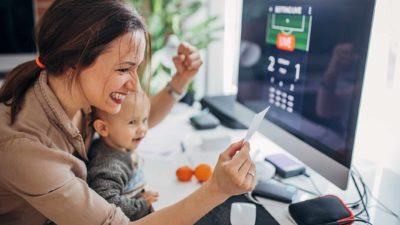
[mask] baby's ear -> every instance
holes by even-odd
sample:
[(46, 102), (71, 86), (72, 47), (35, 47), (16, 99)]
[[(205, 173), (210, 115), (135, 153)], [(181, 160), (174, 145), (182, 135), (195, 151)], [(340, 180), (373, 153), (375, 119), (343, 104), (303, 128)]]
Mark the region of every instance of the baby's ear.
[(108, 129), (108, 125), (107, 122), (100, 119), (96, 119), (93, 123), (93, 126), (96, 131), (99, 135), (103, 137), (107, 137), (109, 133)]

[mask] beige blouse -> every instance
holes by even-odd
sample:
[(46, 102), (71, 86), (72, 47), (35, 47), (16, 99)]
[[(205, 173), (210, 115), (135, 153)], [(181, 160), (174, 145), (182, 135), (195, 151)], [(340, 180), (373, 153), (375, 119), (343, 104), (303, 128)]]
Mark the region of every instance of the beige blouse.
[(68, 117), (54, 94), (48, 85), (46, 72), (42, 72), (32, 88), (27, 91), (22, 108), (18, 114), (14, 124), (10, 126), (10, 107), (0, 103), (0, 224), (5, 225), (42, 225), (52, 221), (59, 225), (91, 225), (114, 224), (123, 225), (128, 224), (128, 219), (119, 208), (107, 202), (100, 196), (87, 186), (86, 179), (87, 172), (85, 162), (87, 158), (87, 150), (91, 140), (93, 132), (89, 125), (90, 119), (90, 110), (83, 112), (82, 127), (82, 134)]

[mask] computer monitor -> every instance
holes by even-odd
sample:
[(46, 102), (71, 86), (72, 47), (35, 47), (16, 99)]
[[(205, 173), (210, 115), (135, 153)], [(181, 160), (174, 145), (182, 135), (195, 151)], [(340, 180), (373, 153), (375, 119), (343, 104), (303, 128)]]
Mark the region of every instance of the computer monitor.
[(343, 190), (347, 188), (351, 164), (360, 99), (375, 2), (372, 0), (243, 0), (239, 61), (238, 90), (235, 112), (239, 121), (248, 125), (253, 115), (270, 105), (271, 107), (259, 130), (263, 134)]
[(0, 73), (6, 73), (16, 66), (26, 61), (34, 59), (36, 50), (34, 40), (34, 17), (33, 0), (8, 0), (6, 1), (2, 1), (0, 5), (0, 57)]

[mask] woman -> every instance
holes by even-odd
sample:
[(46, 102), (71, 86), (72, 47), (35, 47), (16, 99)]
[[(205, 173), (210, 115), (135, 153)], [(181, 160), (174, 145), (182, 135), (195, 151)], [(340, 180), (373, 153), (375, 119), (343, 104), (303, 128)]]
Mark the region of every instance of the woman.
[[(34, 61), (30, 61), (20, 65), (9, 73), (3, 86), (0, 91), (0, 224), (44, 224), (52, 222), (60, 225), (71, 224), (191, 224), (230, 196), (251, 190), (255, 184), (255, 168), (249, 156), (249, 144), (240, 142), (233, 144), (220, 156), (212, 178), (193, 193), (178, 203), (156, 212), (138, 221), (129, 223), (128, 219), (119, 208), (111, 205), (89, 188), (86, 182), (86, 172), (87, 148), (91, 141), (93, 132), (89, 125), (91, 119), (90, 108), (94, 106), (110, 113), (117, 113), (127, 93), (136, 91), (140, 88), (138, 70), (149, 56), (149, 35), (143, 20), (134, 9), (129, 8), (124, 2), (116, 0), (56, 0), (43, 17), (36, 36), (39, 57)], [(187, 44), (180, 44), (177, 55), (173, 59), (178, 71), (167, 88), (152, 98), (152, 109), (148, 123), (153, 126), (163, 119), (173, 105), (175, 100), (170, 92), (182, 92), (193, 77), (202, 63), (196, 50)]]

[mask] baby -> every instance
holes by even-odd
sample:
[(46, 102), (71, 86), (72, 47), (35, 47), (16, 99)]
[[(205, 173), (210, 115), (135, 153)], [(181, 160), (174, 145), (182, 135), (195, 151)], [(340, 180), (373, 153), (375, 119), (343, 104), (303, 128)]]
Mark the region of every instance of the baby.
[(121, 208), (125, 215), (129, 217), (131, 221), (139, 219), (145, 216), (153, 211), (151, 204), (158, 200), (158, 193), (154, 192), (144, 191), (144, 177), (140, 165), (137, 154), (135, 150), (147, 132), (148, 126), (148, 118), (150, 110), (150, 102), (145, 93), (141, 91), (127, 96), (122, 104), (121, 111), (114, 115), (98, 110), (94, 111), (95, 118), (93, 122), (94, 128), (101, 137), (94, 141), (89, 151), (89, 155), (88, 176), (87, 181), (90, 187), (110, 203), (112, 203)]

